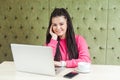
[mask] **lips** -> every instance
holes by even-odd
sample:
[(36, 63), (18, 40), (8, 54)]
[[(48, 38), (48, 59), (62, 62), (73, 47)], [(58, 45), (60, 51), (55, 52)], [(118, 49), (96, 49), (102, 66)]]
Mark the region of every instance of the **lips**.
[(64, 30), (60, 30), (55, 32), (60, 33)]

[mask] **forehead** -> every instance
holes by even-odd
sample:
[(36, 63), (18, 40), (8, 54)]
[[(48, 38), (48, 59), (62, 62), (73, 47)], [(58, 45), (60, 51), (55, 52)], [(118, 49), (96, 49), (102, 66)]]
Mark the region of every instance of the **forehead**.
[(66, 22), (66, 18), (63, 16), (57, 16), (52, 18), (52, 23), (57, 23), (62, 22)]

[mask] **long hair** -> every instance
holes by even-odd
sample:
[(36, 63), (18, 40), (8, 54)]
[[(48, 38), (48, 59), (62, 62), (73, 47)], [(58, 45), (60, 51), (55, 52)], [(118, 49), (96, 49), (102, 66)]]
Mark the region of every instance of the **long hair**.
[[(75, 38), (75, 35), (72, 23), (69, 13), (63, 8), (55, 8), (53, 12), (51, 14), (49, 24), (46, 35), (46, 43), (47, 45), (50, 41), (52, 36), (50, 35), (49, 30), (50, 32), (50, 27), (52, 23), (52, 19), (53, 17), (64, 16), (65, 19), (67, 19), (67, 24), (66, 39), (67, 51), (69, 59), (69, 60), (73, 59), (77, 59), (78, 57), (78, 50)], [(61, 59), (61, 53), (59, 47), (60, 47), (60, 43), (59, 40), (60, 40), (58, 36), (58, 40), (57, 38), (58, 42), (56, 50), (56, 53), (54, 59), (56, 61), (60, 61)]]

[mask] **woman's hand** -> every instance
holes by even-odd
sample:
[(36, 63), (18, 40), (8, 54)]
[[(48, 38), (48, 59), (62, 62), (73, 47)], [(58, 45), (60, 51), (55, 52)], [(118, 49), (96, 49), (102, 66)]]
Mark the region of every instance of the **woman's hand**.
[(58, 66), (62, 66), (61, 62), (59, 61), (54, 61), (54, 65), (60, 67)]
[(57, 40), (58, 36), (53, 32), (52, 28), (53, 28), (51, 24), (50, 30), (49, 34), (50, 33), (52, 37), (52, 39)]

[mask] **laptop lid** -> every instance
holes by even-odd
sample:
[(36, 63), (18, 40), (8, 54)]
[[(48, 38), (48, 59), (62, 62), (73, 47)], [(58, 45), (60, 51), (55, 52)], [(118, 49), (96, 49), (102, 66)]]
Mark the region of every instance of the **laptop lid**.
[(11, 48), (12, 52), (15, 65), (17, 70), (20, 71), (28, 72), (33, 73), (42, 74), (54, 76), (55, 75), (55, 71), (54, 62), (52, 54), (52, 49), (51, 47), (43, 46), (32, 45), (18, 44), (11, 44)]

